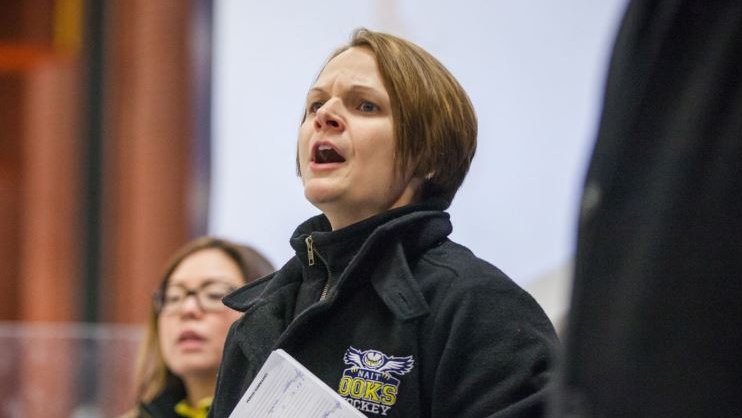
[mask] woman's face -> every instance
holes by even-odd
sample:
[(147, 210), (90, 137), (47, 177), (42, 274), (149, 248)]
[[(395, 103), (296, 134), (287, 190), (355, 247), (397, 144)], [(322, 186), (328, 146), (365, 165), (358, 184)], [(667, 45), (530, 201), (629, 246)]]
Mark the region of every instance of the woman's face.
[(420, 181), (409, 174), (399, 174), (394, 161), (396, 141), (389, 97), (378, 70), (375, 57), (368, 49), (354, 47), (343, 52), (328, 62), (307, 95), (305, 118), (300, 128), (298, 146), (299, 165), (306, 198), (326, 215), (335, 230), (392, 208), (412, 203)]
[(182, 260), (170, 277), (165, 291), (164, 304), (158, 318), (159, 340), (165, 363), (174, 374), (184, 379), (201, 376), (212, 378), (216, 375), (221, 358), (223, 347), (229, 327), (241, 314), (224, 306), (220, 300), (225, 293), (244, 284), (244, 280), (237, 264), (220, 249), (208, 248), (193, 253)]

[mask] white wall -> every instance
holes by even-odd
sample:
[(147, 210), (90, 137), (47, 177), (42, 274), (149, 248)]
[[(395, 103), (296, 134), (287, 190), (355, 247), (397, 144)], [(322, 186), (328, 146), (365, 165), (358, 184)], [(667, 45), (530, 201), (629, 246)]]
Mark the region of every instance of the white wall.
[(505, 271), (515, 280), (525, 286), (568, 265), (573, 251), (578, 200), (582, 178), (594, 138), (609, 50), (626, 0), (533, 0), (519, 1), (367, 0), (289, 1), (217, 0), (215, 18), (214, 119), (210, 232), (257, 245), (279, 266), (292, 255), (287, 239), (299, 222), (319, 212), (304, 200), (300, 181), (295, 174), (295, 144), (305, 93), (331, 50), (347, 41), (353, 29), (360, 25), (397, 34), (421, 45), (444, 63), (468, 91), (477, 110), (480, 126), (478, 150), (470, 172), (450, 209), (454, 226), (453, 238)]

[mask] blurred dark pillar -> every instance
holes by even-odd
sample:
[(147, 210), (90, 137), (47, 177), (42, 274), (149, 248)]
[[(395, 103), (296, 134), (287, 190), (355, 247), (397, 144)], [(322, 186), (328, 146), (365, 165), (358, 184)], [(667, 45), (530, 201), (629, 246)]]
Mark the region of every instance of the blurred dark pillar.
[[(0, 320), (14, 320), (18, 318), (19, 267), (20, 251), (18, 247), (19, 238), (20, 192), (21, 164), (20, 160), (21, 150), (21, 124), (23, 87), (21, 81), (22, 77), (19, 73), (11, 72), (9, 68), (0, 65), (0, 107), (4, 110), (0, 111), (0, 160), (0, 238), (0, 296)], [(0, 50), (0, 57), (4, 51)]]

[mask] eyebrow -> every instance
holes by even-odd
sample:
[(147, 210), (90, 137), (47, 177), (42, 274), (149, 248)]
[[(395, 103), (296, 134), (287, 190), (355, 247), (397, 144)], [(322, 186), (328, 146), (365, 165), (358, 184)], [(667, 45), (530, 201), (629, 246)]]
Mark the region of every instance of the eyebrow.
[[(351, 93), (358, 93), (371, 94), (377, 96), (388, 97), (388, 93), (382, 91), (377, 88), (366, 85), (360, 84), (352, 84), (348, 90)], [(327, 95), (328, 93), (326, 89), (322, 87), (318, 86), (314, 86), (307, 92), (307, 97), (310, 97), (312, 94)]]

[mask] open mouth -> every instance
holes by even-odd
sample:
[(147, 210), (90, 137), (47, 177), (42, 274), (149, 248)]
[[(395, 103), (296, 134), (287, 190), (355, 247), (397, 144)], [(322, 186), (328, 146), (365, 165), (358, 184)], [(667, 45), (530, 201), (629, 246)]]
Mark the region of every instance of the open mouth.
[(339, 163), (345, 162), (345, 158), (341, 155), (330, 145), (322, 144), (315, 147), (314, 156), (313, 160), (316, 164), (320, 164)]
[(200, 335), (195, 332), (191, 331), (185, 331), (179, 335), (178, 342), (179, 343), (194, 341), (204, 341), (205, 339)]

